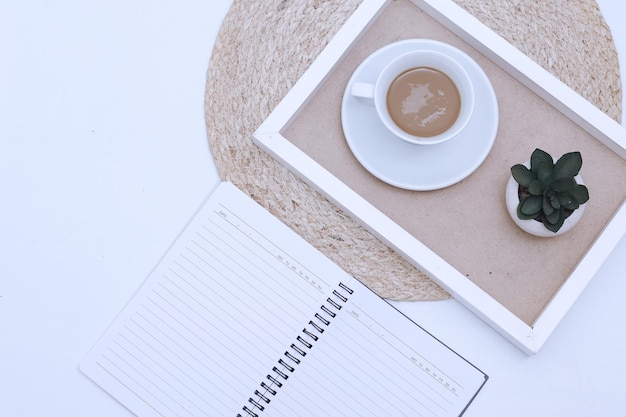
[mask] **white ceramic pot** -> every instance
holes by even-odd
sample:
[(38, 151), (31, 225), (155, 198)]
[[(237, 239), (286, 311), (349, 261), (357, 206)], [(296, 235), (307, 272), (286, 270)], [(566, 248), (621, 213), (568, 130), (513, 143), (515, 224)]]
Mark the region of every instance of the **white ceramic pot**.
[[(582, 204), (578, 209), (574, 210), (570, 216), (566, 218), (563, 225), (556, 233), (546, 229), (542, 222), (534, 220), (523, 220), (518, 218), (517, 213), (517, 207), (519, 203), (518, 190), (519, 185), (511, 175), (507, 184), (505, 194), (507, 210), (515, 223), (523, 230), (533, 235), (541, 237), (552, 237), (561, 235), (572, 229), (578, 223), (582, 216), (585, 209), (585, 204)], [(579, 175), (574, 178), (578, 184), (585, 185), (582, 179)]]

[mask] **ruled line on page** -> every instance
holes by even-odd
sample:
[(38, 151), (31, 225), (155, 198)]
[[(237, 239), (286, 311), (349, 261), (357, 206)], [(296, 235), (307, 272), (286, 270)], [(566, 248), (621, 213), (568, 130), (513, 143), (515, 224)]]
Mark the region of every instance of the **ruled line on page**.
[[(300, 407), (296, 414), (301, 417), (317, 417), (321, 415), (333, 416), (340, 415), (349, 415), (347, 410), (355, 415), (380, 417), (384, 416), (397, 417), (404, 416), (406, 417), (420, 415), (415, 413), (407, 414), (392, 407), (386, 408), (377, 396), (368, 395), (356, 397), (355, 392), (361, 388), (353, 384), (357, 382), (349, 378), (343, 379), (340, 375), (336, 374), (337, 368), (333, 369), (327, 367), (327, 365), (336, 364), (325, 360), (322, 364), (316, 362), (316, 366), (306, 367), (306, 376), (301, 384), (296, 384), (280, 393), (284, 396), (281, 406), (286, 405), (293, 411), (295, 403)], [(375, 386), (368, 387), (364, 390), (369, 394)], [(276, 415), (276, 409), (267, 414), (272, 417)], [(284, 415), (283, 410), (279, 407), (279, 415)], [(319, 403), (323, 401), (323, 406)]]
[[(264, 250), (252, 250), (248, 240), (256, 244), (256, 241), (247, 235), (243, 235), (236, 230), (227, 230), (215, 221), (211, 221), (211, 225), (215, 226), (212, 231), (205, 226), (202, 228), (208, 233), (196, 233), (209, 247), (203, 245), (195, 239), (190, 240), (202, 250), (202, 254), (195, 253), (190, 247), (185, 248), (192, 253), (204, 264), (213, 270), (219, 265), (226, 267), (227, 261), (248, 273), (249, 277), (255, 277), (254, 288), (257, 292), (260, 287), (265, 288), (267, 293), (274, 293), (282, 295), (280, 300), (305, 315), (300, 306), (309, 304), (314, 298), (307, 292), (301, 290), (296, 293), (294, 287), (284, 283), (291, 283), (292, 276), (285, 275), (286, 269), (283, 265), (276, 262), (275, 256)], [(224, 237), (220, 238), (216, 233), (218, 227), (230, 240), (226, 240)], [(242, 284), (249, 283), (243, 276), (238, 275)], [(241, 246), (241, 238), (246, 239), (246, 246)], [(296, 299), (299, 303), (293, 303), (289, 297)], [(254, 272), (247, 271), (246, 266), (254, 270)], [(233, 292), (233, 296), (238, 297), (237, 292)], [(241, 289), (242, 294), (247, 292)], [(231, 268), (230, 272), (235, 273)]]
[[(354, 415), (375, 417), (386, 416), (457, 417), (462, 414), (486, 380), (486, 375), (414, 323), (400, 314), (392, 307), (366, 288), (353, 280), (358, 287), (309, 352), (307, 359), (298, 366), (280, 391), (281, 400), (275, 404), (269, 404), (263, 415), (270, 417), (285, 417), (293, 414), (295, 409), (299, 417), (316, 417), (324, 415)], [(367, 304), (367, 314), (357, 306)], [(390, 315), (393, 311), (399, 315)]]
[[(150, 382), (151, 385), (163, 395), (173, 401), (177, 401), (176, 397), (181, 398), (190, 403), (193, 401), (183, 392), (178, 387), (190, 388), (185, 383), (179, 383), (177, 387), (167, 381), (169, 380), (157, 373), (152, 369), (148, 367), (131, 354), (133, 361), (127, 360), (119, 351), (109, 347), (109, 352), (117, 358), (114, 362), (109, 354), (103, 354), (103, 358), (107, 359), (115, 365), (119, 360), (125, 364), (124, 369), (129, 369), (145, 380)], [(129, 353), (122, 345), (118, 344), (118, 345), (124, 352)], [(159, 384), (155, 383), (155, 378), (161, 382)], [(200, 410), (202, 414), (207, 415), (204, 411)], [(128, 375), (121, 367), (120, 370)], [(175, 412), (171, 408), (170, 411)], [(148, 373), (152, 375), (147, 376)]]
[[(359, 307), (357, 303), (352, 303), (353, 310), (350, 312), (352, 317), (364, 328), (368, 330), (376, 338), (390, 349), (396, 350), (402, 358), (408, 360), (408, 363), (416, 367), (430, 378), (432, 381), (441, 386), (442, 389), (448, 392), (455, 397), (459, 396), (458, 391), (465, 389), (462, 382), (458, 381), (421, 353), (414, 347), (408, 345), (405, 341), (386, 329), (384, 325), (380, 323), (363, 308)], [(437, 394), (447, 401), (451, 403), (452, 401), (437, 392)], [(359, 331), (353, 326), (351, 326), (355, 331)], [(429, 386), (430, 389), (436, 392), (433, 388)], [(384, 337), (380, 336), (384, 333)]]
[[(385, 408), (390, 415), (407, 415), (403, 410), (409, 409), (414, 410), (416, 404), (433, 415), (445, 410), (439, 401), (434, 401), (432, 396), (438, 394), (429, 390), (430, 387), (406, 368), (407, 362), (401, 363), (385, 346), (381, 346), (376, 339), (351, 326), (349, 320), (342, 321), (340, 317), (335, 325), (344, 337), (354, 341), (350, 346), (339, 346), (330, 343), (320, 356), (327, 359), (323, 362), (328, 363), (328, 369), (344, 367), (350, 378), (344, 380), (345, 384), (352, 385), (350, 381), (358, 381), (364, 384), (364, 377), (375, 386), (374, 395), (378, 399), (377, 403), (382, 402), (387, 403)], [(361, 364), (368, 365), (368, 369), (363, 369)]]
[[(178, 318), (168, 312), (152, 299), (149, 296), (147, 301), (151, 301), (156, 307), (160, 308), (163, 314), (154, 312), (147, 306), (143, 305), (149, 312), (153, 314), (155, 319), (159, 320), (162, 324), (171, 330), (166, 333), (170, 335), (175, 334), (179, 340), (184, 340), (187, 347), (184, 351), (195, 358), (204, 357), (208, 360), (212, 361), (217, 358), (222, 359), (218, 363), (219, 368), (225, 372), (230, 372), (234, 369), (238, 370), (243, 376), (247, 371), (240, 368), (239, 363), (244, 363), (250, 358), (239, 355), (223, 342), (217, 339), (211, 339), (212, 342), (216, 341), (219, 343), (208, 343), (205, 339), (198, 337), (196, 330), (193, 330), (186, 326), (186, 321)], [(176, 323), (176, 327), (182, 327), (186, 332), (179, 331), (162, 318), (168, 316)], [(217, 349), (215, 344), (219, 344), (223, 349)], [(162, 301), (168, 303), (168, 300), (162, 298)], [(227, 335), (224, 335), (230, 340), (234, 340)], [(221, 365), (221, 363), (228, 364), (228, 367)], [(176, 342), (172, 338), (171, 342)]]
[[(212, 336), (214, 341), (228, 340), (228, 334), (234, 334), (242, 339), (251, 338), (257, 341), (258, 349), (255, 351), (257, 355), (264, 354), (269, 360), (270, 356), (265, 353), (265, 348), (272, 348), (265, 340), (265, 333), (260, 326), (245, 329), (248, 334), (244, 335), (237, 329), (249, 325), (231, 316), (232, 323), (227, 331), (214, 325), (224, 319), (214, 311), (206, 306), (213, 305), (218, 312), (222, 310), (214, 302), (214, 298), (210, 297), (205, 294), (199, 294), (203, 299), (201, 300), (189, 294), (186, 295), (197, 305), (197, 313), (201, 323), (198, 325), (207, 336)], [(177, 279), (184, 282), (192, 288), (196, 290), (184, 277), (174, 271), (171, 271), (177, 275)], [(171, 279), (164, 274), (165, 279), (177, 287), (181, 288)], [(234, 322), (239, 326), (232, 326)]]
[[(124, 335), (121, 335), (129, 345), (124, 345), (117, 341), (114, 342), (127, 352), (132, 355), (135, 360), (147, 368), (152, 370), (155, 369), (159, 369), (167, 375), (167, 379), (171, 379), (191, 390), (187, 382), (170, 371), (163, 366), (161, 360), (157, 360), (152, 356), (144, 355), (140, 347), (139, 347)], [(195, 377), (190, 379), (198, 390), (205, 391), (205, 394), (211, 394), (211, 391), (207, 390), (206, 382), (212, 383), (211, 380), (202, 382)], [(163, 360), (175, 367), (176, 366), (168, 357), (153, 349), (154, 352)], [(198, 377), (202, 378), (204, 375), (198, 372)], [(143, 361), (148, 358), (149, 364)], [(128, 349), (132, 345), (132, 351)]]
[[(231, 314), (231, 318), (240, 324), (242, 324), (237, 317), (243, 317), (247, 318), (253, 315), (258, 317), (262, 317), (259, 311), (268, 311), (265, 305), (270, 305), (271, 299), (260, 292), (255, 290), (253, 286), (247, 284), (245, 289), (240, 285), (233, 283), (233, 278), (245, 281), (246, 278), (233, 272), (232, 274), (222, 274), (216, 270), (208, 272), (197, 266), (198, 271), (206, 278), (211, 279), (211, 286), (205, 285), (206, 289), (210, 294), (204, 294), (206, 298), (215, 300), (214, 305), (220, 308), (220, 304), (226, 304)], [(281, 332), (285, 337), (289, 337), (284, 328), (287, 324), (280, 315), (270, 312), (274, 317), (275, 320), (269, 320), (269, 324), (276, 331)], [(177, 266), (184, 270), (188, 276), (192, 277), (204, 284), (204, 279), (200, 277), (180, 262), (176, 262)], [(184, 255), (181, 255), (181, 258), (188, 262), (190, 266), (195, 264)], [(301, 317), (305, 317), (306, 313), (298, 311)], [(280, 307), (285, 306), (282, 303)], [(238, 314), (236, 318), (235, 313)]]
[[(132, 321), (156, 342), (167, 350), (160, 350), (175, 363), (180, 379), (190, 380), (195, 386), (208, 381), (199, 382), (191, 374), (193, 369), (199, 369), (210, 374), (228, 375), (232, 374), (233, 368), (237, 368), (239, 375), (249, 376), (251, 369), (245, 370), (238, 365), (250, 363), (254, 358), (247, 357), (244, 361), (242, 357), (234, 360), (210, 350), (215, 356), (207, 355), (206, 351), (211, 347), (210, 343), (200, 348), (192, 338), (198, 335), (188, 326), (184, 326), (185, 317), (180, 318), (165, 309), (172, 307), (163, 304), (166, 300), (147, 297), (146, 302), (142, 306), (144, 313), (139, 309), (134, 313), (137, 319)], [(155, 378), (148, 378), (130, 365), (129, 361), (120, 362), (123, 356), (113, 357), (105, 355), (106, 359), (119, 370), (127, 370), (123, 373), (135, 384), (140, 384), (143, 391), (149, 394), (154, 398), (163, 398), (163, 392), (170, 388), (154, 383)], [(171, 402), (176, 402), (201, 411), (204, 406), (199, 401), (206, 397), (206, 392), (201, 393), (191, 388), (192, 384), (184, 384), (184, 391), (191, 395), (186, 396), (179, 392), (175, 398), (171, 397)], [(255, 383), (256, 379), (250, 378), (237, 384), (222, 379), (219, 384), (213, 385), (211, 402), (222, 396), (229, 396), (229, 392), (240, 392), (243, 387)], [(115, 340), (118, 346), (124, 346), (124, 339), (119, 338)], [(239, 343), (223, 333), (231, 343)], [(229, 322), (228, 316), (223, 316), (221, 320)], [(230, 396), (233, 403), (238, 398)], [(108, 368), (109, 372), (116, 373), (114, 369)], [(168, 409), (172, 409), (172, 405), (167, 405)], [(135, 355), (135, 360), (141, 356)], [(226, 362), (228, 366), (221, 365)], [(126, 384), (131, 385), (127, 380)]]
[(398, 368), (390, 364), (385, 352), (369, 351), (373, 345), (368, 343), (368, 337), (352, 332), (347, 327), (336, 321), (331, 326), (334, 338), (325, 334), (314, 347), (307, 358), (291, 377), (289, 382), (279, 393), (282, 397), (279, 405), (268, 410), (267, 416), (286, 415), (285, 406), (292, 410), (301, 407), (296, 415), (315, 417), (323, 414), (332, 415), (386, 416), (425, 417), (447, 416), (448, 414), (426, 394), (418, 390), (422, 388), (406, 368)]
[[(427, 369), (437, 369), (443, 376), (445, 373), (441, 371), (432, 363), (413, 348), (405, 344), (391, 333), (386, 334), (387, 338), (381, 338), (375, 329), (370, 328), (366, 323), (355, 317), (356, 320), (372, 334), (373, 338), (378, 339), (385, 345), (387, 349), (393, 349), (398, 353), (403, 361), (403, 364), (410, 364), (410, 366), (416, 366), (420, 371), (426, 373), (429, 379), (434, 379), (432, 375), (425, 370), (424, 367), (419, 365), (421, 363), (427, 363)], [(446, 375), (447, 381), (452, 381), (455, 385), (455, 387), (442, 385), (442, 387), (453, 395), (458, 396), (456, 392), (456, 387), (463, 388), (460, 384), (456, 383), (453, 379)], [(425, 383), (425, 386), (438, 396), (447, 402), (451, 402), (448, 398), (444, 397), (441, 393), (434, 390), (429, 384)], [(408, 355), (406, 352), (399, 349), (398, 344), (403, 345), (412, 355)], [(350, 326), (353, 330), (358, 331), (354, 326)], [(377, 345), (376, 345), (378, 350), (382, 349)], [(361, 309), (361, 314), (365, 314)], [(400, 366), (400, 361), (396, 363)], [(389, 340), (388, 338), (392, 338), (394, 340)], [(415, 358), (420, 358), (420, 360), (416, 360)], [(435, 381), (436, 383), (440, 383), (439, 381)]]
[(298, 260), (282, 248), (275, 244), (273, 240), (265, 235), (236, 213), (224, 205), (221, 205), (222, 209), (215, 212), (223, 217), (230, 225), (234, 227), (266, 252), (270, 256), (281, 262), (285, 266), (295, 273), (301, 278), (306, 280), (309, 284), (317, 290), (324, 293), (332, 287), (332, 284), (312, 271), (308, 268), (304, 266), (304, 263)]
[[(282, 297), (284, 302), (288, 304), (297, 311), (307, 314), (300, 309), (300, 305), (306, 305), (312, 301), (313, 297), (307, 293), (303, 292), (297, 293), (284, 283), (289, 281), (291, 277), (286, 276), (281, 270), (267, 261), (267, 255), (265, 258), (256, 253), (249, 251), (244, 252), (225, 241), (221, 239), (218, 244), (207, 238), (207, 236), (198, 232), (198, 235), (210, 248), (203, 245), (195, 239), (191, 239), (191, 242), (204, 252), (201, 255), (189, 247), (185, 248), (208, 268), (214, 269), (217, 264), (225, 265), (221, 259), (227, 259), (231, 262), (236, 262), (247, 272), (252, 276), (257, 276), (259, 281), (256, 285), (261, 285), (269, 291), (286, 294), (298, 301), (298, 303), (294, 303), (290, 298)], [(247, 270), (244, 266), (240, 264), (242, 260), (247, 260), (254, 271)], [(263, 264), (267, 268), (260, 268), (260, 265), (252, 262), (252, 259)], [(271, 274), (265, 269), (271, 269)], [(232, 239), (238, 236), (231, 235)], [(228, 251), (222, 249), (228, 247)], [(216, 253), (221, 254), (216, 257)], [(233, 296), (237, 296), (236, 292)], [(280, 289), (283, 291), (276, 291)], [(207, 230), (210, 233), (214, 233)]]
[[(222, 365), (221, 361), (215, 361), (214, 358), (204, 355), (208, 361), (204, 361), (199, 357), (191, 353), (189, 343), (186, 338), (180, 339), (175, 339), (173, 334), (165, 330), (161, 325), (157, 325), (156, 323), (137, 311), (137, 315), (144, 320), (144, 325), (135, 321), (136, 324), (148, 334), (167, 351), (169, 357), (176, 364), (176, 369), (180, 372), (181, 376), (197, 383), (197, 381), (190, 375), (196, 373), (202, 375), (214, 373), (218, 369), (222, 372), (231, 372)], [(235, 381), (223, 380), (218, 384), (212, 384), (215, 390), (210, 392), (217, 392), (228, 396), (230, 391), (224, 389), (226, 385), (232, 390), (236, 390), (240, 387), (234, 384)], [(235, 382), (246, 383), (248, 382), (239, 380)], [(150, 330), (146, 325), (151, 326), (153, 331)], [(206, 383), (207, 378), (203, 378)], [(194, 391), (193, 394), (199, 394)]]
[[(169, 395), (157, 395), (156, 391), (146, 389), (146, 384), (153, 384), (151, 381), (143, 379), (143, 375), (137, 373), (134, 369), (122, 366), (119, 361), (114, 361), (107, 355), (103, 354), (98, 364), (111, 374), (125, 386), (130, 388), (133, 392), (137, 393), (137, 390), (133, 388), (132, 384), (139, 387), (153, 399), (149, 402), (144, 395), (138, 395), (142, 400), (147, 403), (161, 415), (176, 416), (180, 416), (180, 410), (175, 410), (170, 407), (170, 402), (165, 401), (167, 398), (172, 399)], [(111, 366), (106, 368), (103, 362), (108, 362)], [(155, 389), (162, 391), (157, 385)], [(161, 406), (156, 406), (157, 401)], [(162, 413), (167, 412), (167, 414)]]
[(113, 373), (99, 362), (96, 362), (96, 366), (97, 366), (129, 391), (135, 395), (135, 397), (139, 399), (148, 407), (155, 413), (161, 416), (165, 417), (158, 409), (154, 407), (152, 403), (144, 398), (140, 394), (133, 390), (134, 389), (123, 382), (125, 381), (120, 380), (117, 375)]
[[(352, 411), (354, 415), (371, 416), (402, 416), (409, 417), (425, 415), (418, 410), (428, 409), (427, 405), (417, 400), (415, 392), (407, 392), (402, 386), (392, 379), (388, 378), (389, 368), (382, 373), (374, 372), (370, 369), (365, 370), (360, 367), (363, 356), (359, 349), (350, 349), (346, 356), (339, 350), (323, 346), (316, 346), (317, 355), (314, 362), (302, 369), (300, 384), (294, 385), (293, 390), (285, 390), (285, 394), (291, 397), (291, 402), (298, 401), (311, 416), (316, 416), (323, 412), (330, 415), (346, 415), (346, 409)], [(369, 366), (379, 362), (379, 358), (369, 356)], [(324, 407), (318, 409), (320, 401), (324, 401)], [(362, 341), (357, 339), (353, 343)], [(313, 391), (317, 395), (310, 395)], [(407, 398), (413, 400), (408, 403)], [(345, 408), (339, 407), (345, 404)], [(418, 402), (419, 408), (415, 407)], [(437, 415), (433, 413), (426, 415)]]
[[(190, 297), (185, 305), (187, 309), (192, 309), (191, 305), (195, 304), (198, 308), (194, 311), (198, 316), (198, 320), (202, 320), (202, 325), (198, 324), (199, 327), (210, 326), (214, 333), (221, 337), (210, 335), (212, 340), (226, 339), (232, 342), (229, 335), (236, 333), (243, 339), (255, 339), (269, 348), (270, 344), (265, 342), (275, 340), (272, 336), (267, 338), (267, 327), (261, 326), (256, 311), (261, 308), (258, 302), (253, 302), (251, 298), (246, 300), (236, 299), (237, 303), (233, 303), (227, 292), (227, 288), (223, 288), (223, 292), (213, 292), (209, 294), (201, 291), (198, 295), (202, 297), (202, 301)], [(234, 326), (245, 329), (247, 334), (238, 333), (233, 330)], [(255, 356), (262, 355), (264, 351), (260, 346), (254, 351)], [(186, 270), (188, 277), (198, 278)], [(277, 327), (270, 325), (272, 330), (277, 331)], [(251, 353), (247, 348), (246, 354)], [(220, 279), (225, 277), (214, 277)], [(226, 316), (224, 311), (228, 311)], [(272, 331), (272, 335), (277, 334)], [(187, 282), (184, 279), (180, 281)], [(163, 284), (162, 280), (159, 285)]]
[[(124, 332), (119, 335), (134, 346), (139, 354), (157, 364), (160, 369), (169, 374), (173, 375), (178, 374), (178, 378), (186, 377), (188, 380), (193, 382), (198, 388), (206, 393), (213, 394), (220, 391), (220, 385), (216, 384), (216, 381), (208, 377), (206, 372), (201, 372), (199, 367), (193, 365), (178, 355), (150, 333), (146, 333), (152, 340), (148, 341), (141, 337), (135, 329), (125, 326), (126, 330), (136, 338), (137, 344), (134, 344)], [(160, 358), (157, 362), (155, 355), (149, 354), (145, 351), (152, 351)], [(132, 322), (140, 329), (144, 329), (140, 324), (133, 320)], [(230, 396), (228, 392), (223, 392), (224, 395), (235, 401), (236, 399)], [(166, 368), (163, 361), (167, 362), (170, 366)], [(155, 348), (155, 343), (161, 347), (162, 349)], [(207, 384), (213, 388), (208, 389)], [(167, 351), (165, 354), (163, 350)]]
[(234, 211), (222, 206), (217, 210), (207, 209), (204, 219), (196, 217), (195, 225), (188, 230), (152, 274), (151, 283), (133, 302), (134, 306), (128, 310), (125, 321), (110, 338), (95, 363), (132, 394), (160, 414), (171, 415), (221, 415), (224, 410), (239, 410), (249, 394), (250, 387), (255, 387), (281, 355), (315, 309), (327, 284), (296, 260), (298, 256), (290, 254), (291, 247), (281, 248), (270, 241), (263, 233), (244, 222)]

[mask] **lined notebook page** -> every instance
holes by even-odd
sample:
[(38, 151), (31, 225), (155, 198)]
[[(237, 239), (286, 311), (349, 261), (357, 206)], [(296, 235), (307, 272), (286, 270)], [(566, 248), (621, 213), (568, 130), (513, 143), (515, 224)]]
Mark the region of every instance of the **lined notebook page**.
[(133, 412), (141, 416), (202, 416), (305, 415), (308, 408), (314, 416), (361, 415), (388, 415), (459, 415), (485, 381), (485, 375), (448, 349), (340, 269), (231, 184), (222, 183), (204, 205), (117, 318), (82, 362), (81, 370)]
[(346, 284), (355, 290), (337, 315), (281, 390), (281, 400), (268, 404), (263, 416), (360, 416), (427, 417), (461, 415), (488, 378), (484, 374), (445, 346), (357, 281), (353, 279)]

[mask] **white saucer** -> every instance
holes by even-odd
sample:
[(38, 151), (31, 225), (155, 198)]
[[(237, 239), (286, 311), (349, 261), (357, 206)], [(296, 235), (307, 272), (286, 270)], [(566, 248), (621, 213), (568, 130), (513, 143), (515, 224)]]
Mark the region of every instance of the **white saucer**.
[[(390, 44), (376, 51), (361, 63), (348, 82), (342, 101), (342, 126), (348, 144), (352, 152), (361, 165), (374, 176), (391, 185), (408, 190), (431, 190), (443, 188), (459, 182), (475, 171), (485, 159), (490, 151), (495, 140), (499, 118), (497, 100), (492, 85), (481, 67), (471, 58), (463, 52), (445, 43), (426, 39), (410, 39)], [(429, 145), (418, 145), (410, 144), (395, 136), (382, 124), (373, 106), (364, 103), (350, 94), (351, 84), (356, 81), (374, 83), (379, 72), (396, 55), (416, 49), (428, 49), (444, 52), (456, 58), (465, 68), (473, 82), (476, 93), (474, 111), (471, 119), (465, 129), (456, 137), (441, 144)]]

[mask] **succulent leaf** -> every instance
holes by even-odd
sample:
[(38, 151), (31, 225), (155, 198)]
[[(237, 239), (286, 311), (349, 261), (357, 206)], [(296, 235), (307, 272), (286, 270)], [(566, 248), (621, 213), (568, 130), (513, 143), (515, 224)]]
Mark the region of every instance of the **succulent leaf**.
[(570, 192), (574, 197), (579, 204), (583, 204), (589, 200), (589, 196), (588, 189), (584, 185), (578, 184), (570, 190)]
[(564, 206), (570, 205), (574, 200), (575, 202), (575, 197), (570, 193), (568, 192), (558, 193), (558, 199), (560, 203)]
[(558, 197), (559, 196), (552, 192), (547, 195), (547, 198), (549, 202), (549, 204), (552, 208), (557, 209), (557, 210), (561, 208), (561, 203)]
[[(580, 204), (573, 197), (566, 202), (561, 205), (566, 209), (571, 210), (575, 210), (579, 208), (580, 206)], [(571, 197), (571, 194), (570, 193), (566, 193), (569, 194)]]
[(565, 220), (564, 210), (563, 209), (559, 211), (559, 215), (556, 222), (552, 223), (548, 222), (545, 216), (543, 219), (543, 223), (546, 228), (551, 231), (555, 233), (561, 228)]
[(555, 174), (555, 178), (572, 178), (579, 174), (582, 164), (582, 158), (580, 152), (571, 152), (565, 154), (558, 160), (554, 166)]
[(549, 215), (553, 213), (558, 207), (557, 208), (553, 207), (553, 206), (550, 199), (546, 197), (546, 198), (543, 199), (543, 207), (542, 207), (544, 214)]
[(546, 183), (550, 183), (553, 179), (554, 175), (554, 165), (551, 163), (541, 163), (537, 168), (535, 172), (536, 172), (538, 179)]
[(532, 194), (536, 196), (540, 196), (543, 195), (544, 191), (546, 188), (546, 184), (542, 181), (538, 179), (534, 179), (528, 186), (528, 191)]
[(532, 180), (536, 179), (536, 175), (529, 170), (528, 168), (521, 164), (517, 164), (511, 168), (511, 172), (513, 177), (520, 185), (524, 187), (528, 187), (528, 186)]
[(517, 217), (522, 220), (531, 220), (536, 218), (537, 216), (537, 214), (528, 215), (522, 212), (521, 210), (522, 204), (520, 203), (517, 208)]
[(564, 192), (570, 192), (577, 184), (574, 178), (560, 178), (556, 179), (549, 184), (549, 188), (559, 193)]
[(543, 203), (543, 196), (531, 196), (520, 203), (520, 209), (522, 213), (529, 216), (533, 215), (533, 217), (537, 215), (541, 211)]
[(548, 214), (546, 214), (545, 219), (546, 219), (548, 223), (553, 224), (557, 223), (559, 219), (561, 211), (562, 210), (554, 210), (552, 213)]
[(546, 152), (538, 148), (533, 151), (531, 155), (530, 163), (531, 167), (531, 171), (535, 172), (542, 163), (554, 164), (552, 157)]

